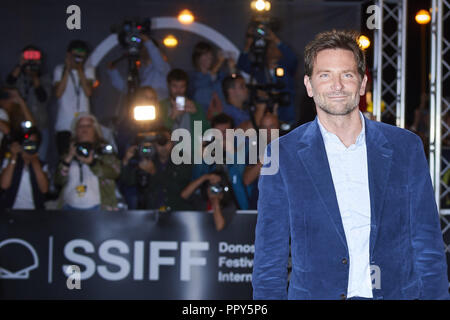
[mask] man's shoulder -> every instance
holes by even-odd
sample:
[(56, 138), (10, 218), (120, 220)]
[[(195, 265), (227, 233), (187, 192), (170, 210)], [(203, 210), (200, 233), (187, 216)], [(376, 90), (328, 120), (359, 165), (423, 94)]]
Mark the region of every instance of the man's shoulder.
[(381, 131), (390, 144), (395, 145), (393, 146), (399, 145), (403, 146), (411, 144), (415, 144), (420, 141), (420, 137), (414, 133), (406, 129), (401, 128), (396, 126), (381, 122), (370, 120), (366, 120), (370, 128), (375, 128)]
[(305, 133), (311, 126), (315, 124), (315, 121), (311, 121), (303, 124), (295, 128), (286, 134), (280, 137), (279, 139), (279, 143), (283, 145), (289, 145), (293, 143), (297, 143)]

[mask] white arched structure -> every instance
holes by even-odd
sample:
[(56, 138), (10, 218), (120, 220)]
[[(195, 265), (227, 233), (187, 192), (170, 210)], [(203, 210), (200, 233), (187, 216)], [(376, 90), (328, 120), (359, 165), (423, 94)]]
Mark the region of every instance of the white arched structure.
[[(179, 22), (177, 18), (171, 17), (156, 17), (152, 19), (152, 30), (165, 29), (174, 29), (181, 30), (193, 33), (203, 37), (207, 39), (223, 50), (231, 52), (237, 58), (240, 52), (238, 48), (233, 43), (220, 33), (208, 26), (198, 22), (194, 22), (186, 25)], [(100, 43), (92, 52), (86, 63), (89, 66), (96, 67), (108, 52), (118, 44), (118, 39), (117, 34), (111, 34)]]

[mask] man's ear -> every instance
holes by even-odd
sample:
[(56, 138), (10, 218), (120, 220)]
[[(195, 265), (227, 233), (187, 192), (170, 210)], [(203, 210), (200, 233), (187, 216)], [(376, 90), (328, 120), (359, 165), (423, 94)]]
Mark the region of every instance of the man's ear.
[(313, 97), (313, 92), (312, 87), (311, 85), (309, 76), (305, 75), (304, 78), (304, 84), (306, 88), (308, 96), (311, 98)]
[(363, 96), (366, 92), (366, 88), (367, 82), (368, 80), (367, 75), (364, 75), (361, 85), (360, 90), (360, 96)]

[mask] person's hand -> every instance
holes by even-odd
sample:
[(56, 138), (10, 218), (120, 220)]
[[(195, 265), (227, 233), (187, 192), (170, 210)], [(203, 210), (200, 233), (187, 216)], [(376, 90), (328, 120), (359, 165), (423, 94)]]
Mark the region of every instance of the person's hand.
[(29, 161), (32, 165), (40, 164), (39, 160), (39, 156), (37, 152), (33, 154), (30, 154), (26, 152), (24, 152), (23, 151), (22, 156), (25, 161)]
[(211, 184), (216, 184), (221, 181), (221, 179), (220, 175), (212, 173), (205, 175), (205, 179)]
[(76, 150), (75, 143), (76, 142), (72, 141), (69, 148), (69, 151), (67, 155), (64, 159), (65, 162), (70, 163), (75, 155), (76, 155)]
[(138, 167), (142, 170), (151, 174), (152, 175), (156, 174), (156, 168), (153, 162), (154, 161), (152, 161), (148, 159), (144, 159), (139, 162)]
[(222, 112), (223, 108), (222, 103), (217, 93), (215, 92), (214, 92), (211, 99), (207, 112), (207, 119), (210, 120), (216, 115)]
[(135, 155), (136, 151), (138, 146), (136, 145), (132, 145), (134, 146), (131, 146), (127, 149), (122, 161), (124, 166), (126, 166), (131, 158)]
[(186, 112), (192, 113), (192, 114), (197, 112), (197, 109), (194, 102), (190, 99), (186, 98), (185, 109)]
[(92, 149), (89, 153), (88, 157), (78, 156), (80, 155), (75, 155), (79, 161), (85, 164), (90, 165), (94, 160), (94, 152)]
[(150, 39), (148, 35), (144, 33), (141, 33), (140, 36), (143, 42), (149, 41)]
[(217, 58), (216, 64), (220, 66), (221, 66), (226, 59), (225, 56), (224, 52), (221, 50), (220, 49), (217, 53), (217, 57), (216, 60)]
[(22, 151), (22, 146), (17, 142), (13, 142), (10, 147), (10, 150), (12, 159), (16, 159), (18, 154), (20, 154)]
[(66, 53), (65, 62), (65, 69), (69, 71), (73, 68), (73, 58), (71, 53), (69, 52)]
[(15, 103), (18, 104), (24, 104), (25, 102), (21, 96), (18, 90), (16, 89), (10, 89), (9, 91), (8, 89), (10, 96), (10, 100)]
[(220, 205), (220, 202), (223, 198), (223, 194), (222, 192), (215, 194), (217, 193), (213, 193), (208, 187), (207, 193), (208, 197), (211, 202), (212, 206), (216, 206)]
[(236, 64), (237, 64), (235, 59), (231, 57), (230, 56), (227, 60), (227, 65), (230, 73), (235, 73), (236, 71)]
[(176, 102), (174, 98), (170, 98), (171, 106), (172, 106), (170, 114), (170, 118), (173, 120), (174, 119), (176, 119), (185, 112), (186, 108), (186, 105), (184, 110), (179, 110), (177, 107)]

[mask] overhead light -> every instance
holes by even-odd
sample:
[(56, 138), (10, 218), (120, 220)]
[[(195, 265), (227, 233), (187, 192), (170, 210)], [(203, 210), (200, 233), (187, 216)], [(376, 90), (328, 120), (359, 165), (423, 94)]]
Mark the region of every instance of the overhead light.
[(364, 50), (368, 48), (368, 46), (369, 48), (371, 43), (368, 37), (363, 35), (361, 35), (358, 40), (359, 46)]
[(418, 11), (415, 17), (416, 22), (419, 24), (423, 25), (427, 24), (431, 21), (431, 17), (429, 11), (423, 9), (419, 11)]
[(251, 9), (261, 12), (264, 11), (269, 11), (271, 8), (271, 4), (269, 1), (265, 0), (257, 0), (251, 2)]
[(186, 9), (182, 10), (178, 16), (178, 19), (180, 23), (185, 24), (190, 24), (194, 21), (194, 17), (191, 11), (190, 11)]
[(167, 35), (163, 40), (163, 44), (167, 47), (172, 48), (177, 46), (178, 44), (178, 42), (177, 38), (172, 35)]

